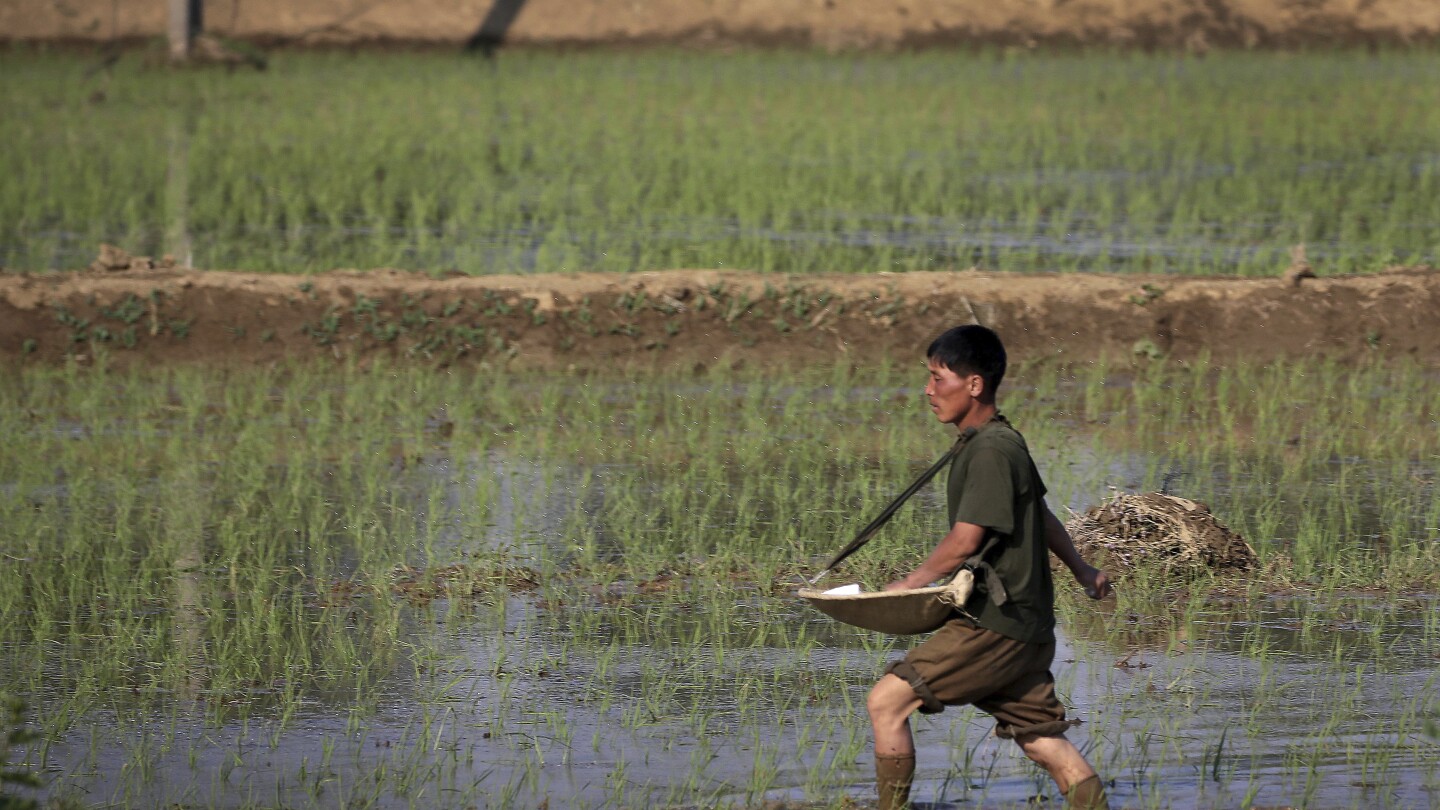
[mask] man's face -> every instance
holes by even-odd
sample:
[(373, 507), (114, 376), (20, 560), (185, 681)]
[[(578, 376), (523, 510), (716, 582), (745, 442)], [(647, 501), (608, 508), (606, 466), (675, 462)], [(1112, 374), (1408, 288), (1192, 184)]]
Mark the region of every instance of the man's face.
[(928, 379), (925, 392), (932, 411), (942, 423), (957, 425), (968, 415), (975, 406), (976, 398), (983, 390), (983, 379), (977, 374), (960, 376), (933, 358), (927, 361)]

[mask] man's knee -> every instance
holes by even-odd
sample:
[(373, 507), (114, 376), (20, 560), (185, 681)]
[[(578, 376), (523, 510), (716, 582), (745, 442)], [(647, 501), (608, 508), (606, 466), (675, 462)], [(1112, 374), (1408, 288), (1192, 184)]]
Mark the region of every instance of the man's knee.
[[(1014, 740), (1028, 758), (1037, 764), (1047, 767), (1056, 759), (1056, 738), (1033, 735), (1022, 735), (1014, 737)], [(1059, 739), (1065, 739), (1062, 735)]]
[(1066, 790), (1072, 785), (1095, 774), (1094, 769), (1075, 746), (1063, 734), (1037, 735), (1016, 735), (1015, 740), (1027, 757), (1048, 771), (1060, 786), (1062, 790)]
[(867, 710), (873, 722), (904, 720), (919, 707), (921, 701), (909, 683), (893, 674), (886, 674), (872, 688), (867, 697)]
[(1052, 770), (1056, 767), (1073, 767), (1085, 761), (1079, 751), (1063, 734), (1041, 735), (1033, 734), (1017, 735), (1015, 740), (1027, 757), (1038, 764)]

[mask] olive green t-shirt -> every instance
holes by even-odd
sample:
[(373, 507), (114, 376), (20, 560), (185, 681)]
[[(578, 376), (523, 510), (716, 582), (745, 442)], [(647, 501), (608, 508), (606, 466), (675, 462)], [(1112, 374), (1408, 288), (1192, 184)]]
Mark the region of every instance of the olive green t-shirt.
[(978, 626), (1023, 642), (1048, 643), (1054, 640), (1054, 596), (1043, 517), (1043, 497), (1047, 491), (1033, 464), (1023, 437), (1006, 422), (991, 422), (979, 429), (951, 464), (947, 488), (949, 523), (964, 522), (986, 527), (985, 541), (998, 534), (999, 539), (986, 557), (1002, 581), (1009, 599), (1002, 605), (996, 605), (987, 590), (984, 574), (977, 572), (975, 590), (965, 607)]

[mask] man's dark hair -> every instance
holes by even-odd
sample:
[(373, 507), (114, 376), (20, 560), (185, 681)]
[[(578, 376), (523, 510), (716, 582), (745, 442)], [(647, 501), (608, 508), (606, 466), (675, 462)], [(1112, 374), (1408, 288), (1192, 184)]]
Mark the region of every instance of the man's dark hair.
[(979, 374), (984, 381), (986, 392), (993, 395), (1004, 378), (1007, 364), (1006, 352), (1000, 339), (992, 330), (980, 325), (966, 325), (949, 329), (933, 341), (927, 350), (926, 357), (942, 365), (958, 375)]

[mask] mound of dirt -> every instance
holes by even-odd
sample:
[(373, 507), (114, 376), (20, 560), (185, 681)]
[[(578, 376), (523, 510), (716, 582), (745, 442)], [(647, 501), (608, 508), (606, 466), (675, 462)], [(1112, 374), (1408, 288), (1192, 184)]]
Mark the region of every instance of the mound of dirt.
[[(1046, 44), (1100, 44), (1110, 47), (1175, 47), (1202, 54), (1211, 47), (1390, 42), (1411, 45), (1440, 37), (1440, 5), (1433, 0), (1057, 0), (905, 0), (893, 3), (828, 0), (587, 0), (582, 4), (569, 0), (392, 0), (386, 3), (351, 0), (234, 0), (209, 6), (203, 22), (209, 34), (255, 41), (307, 44), (385, 42), (453, 43), (488, 53), (501, 43), (540, 45), (671, 43), (700, 45), (794, 43), (841, 49), (989, 43), (1025, 48)], [(166, 33), (166, 3), (117, 3), (106, 0), (0, 0), (0, 40), (68, 40), (99, 41), (159, 37)]]
[(110, 244), (101, 244), (98, 257), (88, 268), (93, 273), (141, 271), (159, 269), (174, 269), (177, 265), (172, 256), (166, 256), (158, 262), (147, 256), (133, 256), (123, 249)]
[(1424, 266), (1354, 277), (1220, 279), (1132, 275), (991, 273), (984, 271), (789, 275), (707, 270), (439, 278), (394, 270), (342, 271), (313, 275), (182, 270), (107, 245), (89, 271), (0, 274), (0, 365), (106, 361), (117, 368), (171, 363), (240, 364), (288, 362), (311, 357), (340, 362), (384, 360), (565, 370), (627, 366), (691, 369), (754, 363), (769, 367), (841, 360), (856, 366), (913, 361), (938, 332), (960, 323), (980, 323), (1000, 331), (1013, 358), (1062, 366), (1108, 358), (1137, 362), (1283, 362), (1292, 357), (1325, 357), (1344, 364), (1404, 358), (1440, 367), (1440, 272)]
[(1158, 568), (1164, 575), (1189, 578), (1213, 571), (1248, 571), (1256, 566), (1256, 553), (1241, 536), (1219, 522), (1205, 504), (1171, 495), (1153, 492), (1133, 495), (1122, 494), (1073, 518), (1067, 525), (1077, 548), (1088, 557), (1103, 558), (1105, 566), (1119, 570), (1131, 570), (1141, 566)]

